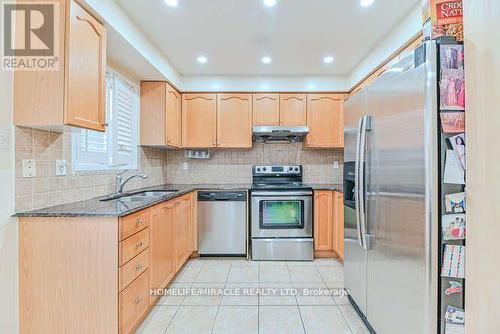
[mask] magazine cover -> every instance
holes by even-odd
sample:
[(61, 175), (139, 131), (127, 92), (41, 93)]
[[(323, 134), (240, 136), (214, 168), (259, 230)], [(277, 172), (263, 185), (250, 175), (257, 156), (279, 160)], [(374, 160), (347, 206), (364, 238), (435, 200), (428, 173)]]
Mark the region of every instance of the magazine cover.
[(451, 306), (447, 306), (447, 309), (445, 315), (445, 334), (461, 334), (465, 333), (465, 310)]
[(446, 156), (444, 170), (443, 182), (449, 184), (460, 184), (465, 185), (465, 171), (462, 166), (454, 151), (455, 150), (446, 150)]
[(442, 36), (450, 36), (454, 37), (459, 41), (463, 41), (463, 17), (462, 0), (429, 0), (430, 13), (432, 24), (432, 33), (431, 38), (435, 39)]
[(465, 278), (465, 246), (453, 245), (446, 244), (444, 248), (441, 276), (445, 277), (460, 278)]
[(445, 195), (445, 204), (446, 212), (449, 213), (464, 213), (466, 209), (465, 210), (466, 207), (465, 192), (463, 192), (459, 193), (449, 194)]
[(465, 112), (441, 112), (440, 115), (442, 128), (444, 133), (460, 133), (465, 132)]
[(441, 77), (440, 88), (441, 110), (465, 110), (465, 89), (464, 70), (458, 69), (443, 69)]
[(442, 236), (443, 240), (461, 240), (465, 239), (466, 230), (466, 226), (465, 215), (464, 213), (460, 214), (444, 215), (442, 218)]
[(460, 69), (464, 69), (464, 45), (440, 45), (440, 56), (441, 68), (442, 70), (449, 69), (453, 69), (457, 70)]
[(460, 161), (460, 162), (464, 169), (466, 169), (466, 144), (465, 133), (460, 133), (462, 134), (459, 134), (449, 138), (449, 140), (454, 151)]

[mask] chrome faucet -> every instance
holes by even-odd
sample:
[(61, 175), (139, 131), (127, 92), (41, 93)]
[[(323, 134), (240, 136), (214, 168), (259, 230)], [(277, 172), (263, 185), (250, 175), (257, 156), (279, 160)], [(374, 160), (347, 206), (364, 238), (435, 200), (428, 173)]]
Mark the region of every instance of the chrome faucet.
[(124, 187), (128, 182), (134, 178), (139, 177), (143, 179), (147, 179), (149, 177), (146, 175), (141, 173), (137, 173), (130, 176), (124, 180), (123, 179), (123, 174), (127, 172), (128, 171), (124, 171), (116, 175), (116, 181), (115, 192), (118, 194), (122, 194), (123, 192)]

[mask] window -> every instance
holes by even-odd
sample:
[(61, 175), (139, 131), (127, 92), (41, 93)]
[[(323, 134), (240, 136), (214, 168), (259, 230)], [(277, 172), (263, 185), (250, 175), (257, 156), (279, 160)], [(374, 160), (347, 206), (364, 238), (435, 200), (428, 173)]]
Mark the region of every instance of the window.
[(139, 132), (139, 88), (121, 75), (108, 68), (106, 80), (106, 115), (108, 122), (107, 132), (103, 132), (74, 128), (72, 134), (73, 167), (75, 171), (84, 170), (137, 169), (138, 152), (137, 152)]

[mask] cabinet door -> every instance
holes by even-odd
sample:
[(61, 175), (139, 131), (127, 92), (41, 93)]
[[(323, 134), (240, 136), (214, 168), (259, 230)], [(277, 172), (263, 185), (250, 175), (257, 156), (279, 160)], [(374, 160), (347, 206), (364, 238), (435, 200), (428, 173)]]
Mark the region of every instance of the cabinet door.
[(181, 146), (181, 94), (174, 89), (170, 85), (166, 84), (166, 145), (169, 146), (180, 148)]
[(192, 213), (190, 196), (185, 196), (175, 201), (176, 203), (174, 221), (175, 251), (176, 271), (180, 269), (184, 263), (189, 257), (191, 253), (191, 217)]
[(217, 113), (217, 98), (216, 94), (182, 94), (182, 146), (188, 148), (205, 148), (216, 147), (216, 143), (217, 129), (216, 125)]
[(236, 148), (252, 148), (252, 94), (218, 94), (217, 111), (217, 147)]
[(314, 235), (315, 251), (329, 251), (333, 250), (333, 191), (325, 190), (327, 191), (315, 191), (314, 198)]
[(253, 94), (253, 126), (280, 125), (280, 107), (279, 94)]
[(105, 132), (105, 99), (106, 71), (106, 28), (96, 20), (79, 5), (71, 0), (70, 11), (70, 19), (67, 36), (68, 40), (66, 61), (67, 69), (65, 77), (66, 85), (66, 102), (64, 120), (66, 124)]
[(344, 209), (343, 194), (335, 191), (333, 197), (334, 195), (334, 205), (333, 203), (334, 210), (334, 215), (333, 217), (334, 221), (333, 226), (334, 224), (333, 230), (334, 236), (333, 249), (340, 259), (343, 261), (344, 257)]
[(165, 111), (166, 99), (166, 92), (167, 90), (165, 82), (141, 82), (140, 91), (140, 125), (141, 129), (140, 134), (141, 145), (161, 146), (166, 144), (166, 115)]
[[(172, 232), (174, 203), (168, 202), (156, 206), (151, 209), (150, 238), (150, 288), (154, 289), (158, 288), (160, 289), (165, 287), (174, 275), (175, 265), (174, 261), (173, 234)], [(156, 298), (152, 294), (151, 301), (153, 302)]]
[(307, 103), (306, 94), (280, 94), (280, 121), (281, 125), (301, 125), (305, 126), (307, 123), (307, 118), (306, 109)]
[(309, 133), (305, 139), (305, 146), (309, 147), (326, 148), (343, 148), (343, 94), (308, 94), (307, 101), (308, 101), (307, 112), (307, 121), (309, 129)]

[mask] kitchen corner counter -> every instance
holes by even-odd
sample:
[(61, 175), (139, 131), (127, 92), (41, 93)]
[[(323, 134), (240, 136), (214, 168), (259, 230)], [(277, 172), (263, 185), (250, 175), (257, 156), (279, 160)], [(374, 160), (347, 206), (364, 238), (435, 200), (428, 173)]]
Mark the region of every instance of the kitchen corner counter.
[(167, 184), (138, 189), (123, 193), (126, 194), (132, 194), (145, 191), (176, 191), (167, 195), (143, 201), (125, 202), (116, 199), (105, 201), (101, 201), (108, 196), (99, 197), (83, 201), (65, 204), (24, 212), (16, 213), (14, 217), (92, 217), (96, 216), (111, 217), (122, 217), (183, 195), (193, 191), (202, 190), (248, 190), (252, 184), (196, 184), (192, 185), (180, 184)]
[(313, 188), (313, 190), (331, 190), (339, 192), (343, 192), (343, 186), (342, 184), (328, 183), (305, 183), (309, 186)]

